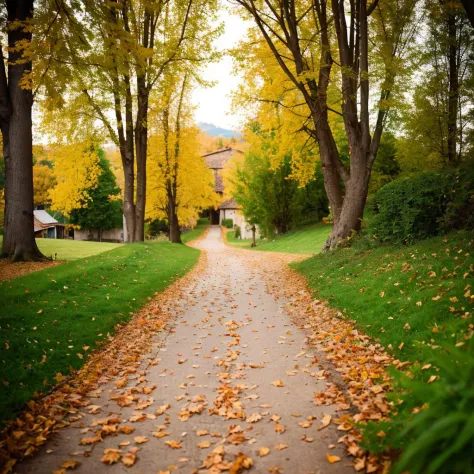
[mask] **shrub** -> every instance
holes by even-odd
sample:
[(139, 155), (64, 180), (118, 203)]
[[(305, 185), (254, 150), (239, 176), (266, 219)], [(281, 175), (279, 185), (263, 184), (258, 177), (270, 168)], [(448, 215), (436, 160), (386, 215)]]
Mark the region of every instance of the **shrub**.
[(241, 237), (241, 230), (240, 226), (236, 225), (235, 227), (234, 236), (236, 239), (240, 239)]
[(382, 188), (375, 194), (372, 203), (375, 216), (372, 230), (380, 240), (395, 243), (408, 243), (426, 238), (437, 234), (439, 226), (438, 221), (444, 214), (446, 209), (445, 186), (444, 176), (433, 173), (424, 173), (412, 178), (393, 181)]
[(447, 175), (448, 185), (446, 192), (447, 198), (447, 207), (444, 215), (440, 220), (440, 226), (443, 231), (448, 231), (454, 229), (474, 229), (474, 162), (470, 161), (465, 163), (459, 168), (451, 172)]
[(371, 232), (379, 240), (392, 243), (410, 243), (454, 229), (466, 228), (470, 229), (474, 228), (474, 172), (472, 162), (467, 162), (459, 168), (436, 173), (423, 173), (412, 178), (397, 180), (386, 185), (376, 193), (370, 203), (370, 207), (374, 214)]
[(229, 219), (222, 219), (221, 224), (223, 226), (227, 228), (232, 229), (233, 227), (233, 219), (227, 218)]
[(379, 443), (386, 446), (367, 446), (373, 450), (392, 448), (402, 451), (402, 456), (391, 472), (397, 474), (408, 471), (412, 474), (465, 474), (474, 473), (474, 337), (467, 344), (467, 351), (453, 346), (444, 349), (424, 347), (422, 351), (427, 353), (427, 359), (433, 366), (430, 372), (418, 369), (418, 374), (413, 374), (409, 377), (399, 372), (395, 374), (395, 381), (400, 390), (393, 396), (398, 402), (398, 411), (389, 422), (369, 425), (366, 431), (369, 441), (377, 439), (377, 432), (383, 431), (385, 435)]

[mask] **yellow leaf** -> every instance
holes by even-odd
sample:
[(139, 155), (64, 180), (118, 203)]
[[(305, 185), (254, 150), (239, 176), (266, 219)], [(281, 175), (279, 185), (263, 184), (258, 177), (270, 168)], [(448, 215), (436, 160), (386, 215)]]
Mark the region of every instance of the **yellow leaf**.
[(328, 461), (332, 464), (340, 461), (341, 459), (341, 458), (335, 455), (331, 455), (328, 453), (326, 453), (326, 457)]
[(263, 457), (268, 455), (270, 452), (270, 448), (266, 447), (261, 447), (258, 452), (259, 456)]
[(120, 460), (121, 456), (121, 454), (120, 450), (114, 449), (105, 449), (104, 451), (104, 455), (101, 459), (101, 462), (105, 464), (109, 464), (110, 465), (116, 463)]

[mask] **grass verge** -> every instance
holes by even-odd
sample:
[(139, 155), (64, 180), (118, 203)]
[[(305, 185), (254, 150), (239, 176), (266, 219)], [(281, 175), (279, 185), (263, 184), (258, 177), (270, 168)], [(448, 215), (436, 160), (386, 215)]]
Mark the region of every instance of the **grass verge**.
[(197, 261), (200, 251), (185, 246), (166, 243), (138, 243), (120, 247), (98, 255), (73, 261), (0, 284), (0, 339), (2, 343), (0, 350), (0, 423), (13, 417), (35, 393), (49, 390), (55, 383), (58, 373), (66, 375), (70, 370), (80, 368), (93, 350), (107, 342), (117, 324), (126, 322), (154, 293), (161, 291), (188, 271)]
[(273, 240), (257, 240), (257, 248), (251, 248), (251, 239), (236, 239), (233, 232), (227, 233), (227, 241), (230, 246), (252, 250), (258, 250), (276, 252), (302, 254), (316, 254), (320, 252), (331, 231), (330, 225), (318, 224), (303, 227), (293, 230)]
[(185, 244), (194, 240), (200, 237), (209, 227), (209, 223), (208, 219), (200, 219), (198, 223), (195, 228), (190, 231), (182, 233), (181, 238), (183, 243)]
[(474, 235), (469, 232), (459, 232), (448, 236), (432, 238), (410, 246), (383, 246), (369, 250), (359, 250), (355, 248), (341, 249), (325, 254), (321, 254), (291, 266), (304, 275), (316, 296), (326, 300), (356, 322), (367, 334), (377, 339), (401, 360), (417, 360), (420, 354), (417, 343), (443, 345), (461, 342), (466, 331), (472, 323), (473, 292), (471, 287), (474, 274)]

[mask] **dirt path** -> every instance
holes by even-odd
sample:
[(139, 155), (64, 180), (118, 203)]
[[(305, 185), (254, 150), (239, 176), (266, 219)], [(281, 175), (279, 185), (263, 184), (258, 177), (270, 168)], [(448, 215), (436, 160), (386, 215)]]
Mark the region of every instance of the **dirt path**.
[(326, 391), (328, 375), (316, 361), (315, 354), (306, 343), (307, 334), (290, 320), (285, 306), (288, 302), (276, 286), (267, 284), (265, 274), (271, 265), (284, 265), (283, 260), (271, 253), (241, 251), (228, 248), (221, 242), (219, 229), (213, 228), (205, 239), (194, 244), (205, 251), (207, 262), (188, 284), (182, 301), (170, 301), (168, 311), (177, 313), (169, 333), (157, 332), (150, 353), (141, 354), (139, 370), (128, 371), (122, 366), (91, 395), (90, 403), (74, 414), (70, 425), (58, 431), (35, 456), (16, 465), (14, 471), (20, 473), (49, 473), (76, 465), (76, 472), (191, 473), (218, 472), (242, 472), (252, 464), (251, 472), (296, 474), (353, 472), (351, 460), (344, 455), (344, 447), (336, 442), (341, 434), (333, 423), (323, 428), (326, 415), (336, 416), (335, 406), (316, 406), (313, 402), (315, 393)]

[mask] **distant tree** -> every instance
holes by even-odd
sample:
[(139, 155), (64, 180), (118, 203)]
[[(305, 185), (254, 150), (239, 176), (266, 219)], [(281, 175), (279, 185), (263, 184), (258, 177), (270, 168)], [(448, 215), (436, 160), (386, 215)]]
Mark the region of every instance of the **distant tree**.
[(181, 243), (181, 225), (196, 222), (200, 211), (218, 204), (218, 196), (214, 191), (213, 175), (199, 154), (198, 129), (192, 126), (192, 118), (189, 95), (192, 78), (186, 73), (180, 76), (176, 71), (167, 82), (167, 86), (155, 104), (155, 112), (151, 113), (151, 132), (147, 172), (149, 177), (147, 196), (147, 219), (164, 219), (168, 222), (170, 242)]
[(48, 164), (36, 163), (33, 168), (34, 203), (35, 206), (49, 206), (51, 203), (50, 191), (54, 188), (57, 182), (52, 167), (47, 165)]
[(98, 185), (99, 175), (103, 172), (100, 163), (100, 158), (94, 145), (89, 142), (82, 142), (69, 145), (58, 145), (52, 146), (47, 156), (48, 160), (54, 163), (54, 172), (57, 182), (56, 186), (50, 190), (49, 195), (52, 209), (61, 212), (64, 216), (68, 217), (73, 210), (87, 206), (90, 200), (90, 191)]
[(81, 207), (72, 211), (69, 216), (69, 222), (84, 229), (97, 229), (99, 232), (99, 240), (101, 240), (102, 231), (114, 228), (121, 228), (123, 224), (122, 218), (120, 196), (120, 190), (117, 186), (115, 177), (107, 160), (103, 151), (99, 149), (97, 153), (99, 160), (98, 164), (101, 171), (98, 177), (98, 182), (93, 188), (88, 190), (88, 198)]

